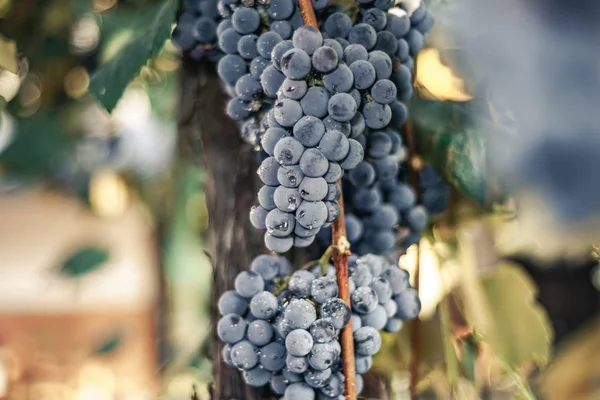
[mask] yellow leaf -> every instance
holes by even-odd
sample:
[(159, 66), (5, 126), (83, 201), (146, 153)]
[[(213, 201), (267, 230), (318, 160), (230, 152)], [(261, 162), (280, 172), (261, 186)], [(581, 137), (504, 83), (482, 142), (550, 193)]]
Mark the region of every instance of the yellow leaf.
[(5, 37), (0, 34), (0, 68), (4, 69), (15, 74), (19, 73), (18, 72), (18, 64), (16, 42)]
[(563, 347), (543, 374), (541, 381), (541, 390), (546, 400), (596, 400), (600, 398), (600, 318), (596, 320), (586, 326), (569, 339), (567, 344)]
[(540, 365), (547, 363), (551, 350), (552, 332), (550, 323), (546, 314), (542, 307), (535, 303), (536, 289), (532, 281), (520, 267), (509, 263), (500, 263), (497, 269), (482, 279), (481, 284), (483, 306), (487, 309), (487, 321), (483, 324), (466, 316), (473, 328), (481, 334), (485, 342), (489, 344), (493, 354), (514, 370), (518, 370), (535, 364)]
[(464, 88), (464, 82), (459, 78), (455, 76), (452, 70), (441, 62), (439, 51), (433, 48), (423, 49), (417, 56), (416, 71), (417, 82), (425, 88), (425, 92), (431, 95), (434, 99), (438, 99), (444, 101), (448, 100), (459, 101), (467, 101), (473, 98)]

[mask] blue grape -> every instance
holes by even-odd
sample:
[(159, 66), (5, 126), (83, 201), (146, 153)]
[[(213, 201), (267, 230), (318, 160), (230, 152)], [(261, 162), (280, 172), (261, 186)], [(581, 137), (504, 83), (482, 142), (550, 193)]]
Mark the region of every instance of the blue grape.
[(302, 108), (299, 102), (289, 99), (283, 99), (276, 102), (274, 106), (275, 111), (274, 114), (275, 119), (281, 126), (288, 127), (292, 127), (302, 116)]
[(288, 353), (286, 360), (286, 365), (289, 371), (295, 374), (301, 374), (308, 370), (309, 366), (307, 358), (303, 356), (299, 357), (294, 356)]
[(365, 356), (372, 356), (378, 352), (382, 344), (381, 339), (379, 332), (375, 328), (367, 326), (363, 326), (357, 330), (354, 334), (355, 349), (357, 354)]
[[(291, 166), (285, 166), (279, 169), (277, 175), (278, 180), (281, 185), (287, 188), (297, 188), (304, 177), (304, 175), (299, 165), (293, 165)], [(307, 152), (305, 150), (303, 157)]]
[(269, 211), (270, 211), (276, 208), (276, 205), (274, 201), (274, 194), (277, 187), (275, 186), (271, 186), (265, 185), (259, 190), (258, 195), (258, 199), (260, 206)]
[(220, 297), (218, 301), (218, 308), (221, 315), (236, 314), (242, 316), (244, 315), (248, 307), (248, 301), (244, 297), (240, 296), (235, 290), (230, 290), (223, 293)]
[(272, 65), (270, 65), (264, 69), (260, 77), (260, 81), (264, 92), (267, 96), (272, 98), (276, 98), (280, 87), (285, 80), (285, 76)]
[(248, 370), (254, 368), (258, 364), (259, 358), (258, 353), (258, 349), (256, 346), (245, 340), (242, 340), (232, 346), (231, 355), (231, 360), (235, 366), (241, 369)]
[(330, 368), (322, 370), (317, 370), (311, 369), (307, 371), (304, 375), (305, 382), (314, 388), (319, 388), (325, 386), (331, 376), (332, 372)]
[(307, 92), (308, 88), (306, 82), (303, 80), (294, 80), (286, 78), (282, 85), (280, 89), (283, 94), (288, 98), (294, 100), (300, 100), (304, 97)]
[[(306, 147), (313, 147), (317, 145), (325, 133), (325, 126), (322, 121), (318, 118), (310, 116), (305, 116), (296, 123), (293, 128), (293, 135), (300, 143)], [(316, 176), (322, 176), (321, 174)]]
[(367, 61), (361, 60), (357, 60), (350, 65), (350, 68), (353, 74), (354, 78), (354, 85), (357, 89), (362, 90), (370, 88), (376, 80), (376, 75), (375, 68)]
[(312, 55), (318, 48), (322, 46), (323, 42), (322, 36), (318, 29), (311, 26), (303, 26), (295, 30), (292, 39), (293, 43), (296, 48), (303, 50), (309, 55)]
[(313, 338), (307, 330), (303, 329), (295, 329), (288, 334), (285, 340), (285, 345), (287, 350), (290, 355), (297, 357), (303, 357), (308, 355), (311, 350), (313, 346)]
[(310, 333), (315, 343), (327, 343), (333, 341), (336, 337), (336, 328), (330, 320), (326, 319), (318, 319), (310, 326)]
[(287, 188), (283, 186), (279, 186), (275, 191), (274, 200), (276, 207), (282, 211), (287, 212), (291, 212), (295, 211), (300, 204), (302, 200), (299, 190), (294, 188)]
[(236, 277), (235, 282), (235, 288), (238, 294), (243, 297), (247, 298), (251, 298), (258, 293), (264, 290), (264, 281), (262, 277), (257, 273), (253, 271), (243, 271)]
[(336, 67), (338, 63), (338, 55), (334, 49), (327, 46), (323, 46), (316, 49), (312, 57), (312, 64), (313, 68), (319, 72), (323, 73), (327, 73), (333, 71)]
[(352, 65), (356, 61), (361, 60), (368, 61), (368, 52), (365, 47), (359, 44), (351, 44), (344, 49), (344, 60), (348, 65)]
[(271, 59), (271, 54), (274, 48), (277, 44), (283, 40), (281, 36), (277, 32), (273, 31), (269, 31), (261, 34), (257, 41), (256, 48), (257, 46), (257, 52), (265, 59)]
[(387, 126), (391, 119), (391, 110), (388, 104), (380, 104), (374, 101), (366, 104), (363, 108), (362, 113), (365, 119), (365, 123), (369, 128), (374, 129), (381, 129)]
[(246, 62), (238, 55), (233, 54), (229, 54), (220, 59), (218, 65), (217, 70), (219, 77), (228, 83), (233, 85), (237, 80), (247, 72)]
[(267, 8), (267, 12), (273, 20), (286, 20), (290, 18), (294, 12), (294, 2), (291, 0), (271, 0)]
[(220, 319), (217, 325), (217, 333), (219, 337), (223, 342), (233, 344), (238, 342), (243, 339), (246, 333), (247, 325), (246, 321), (239, 315), (235, 314), (227, 314)]
[[(306, 150), (300, 159), (299, 165), (302, 172), (306, 177), (315, 178), (319, 178), (324, 176), (327, 172), (329, 168), (329, 162), (323, 153), (319, 149), (311, 148)], [(326, 184), (328, 182), (324, 180)], [(299, 185), (302, 186), (302, 183)], [(308, 184), (307, 182), (305, 186)]]
[(397, 95), (397, 91), (396, 87), (394, 83), (387, 79), (381, 79), (376, 82), (372, 87), (370, 92), (373, 99), (377, 102), (381, 104), (389, 104), (395, 101)]
[(245, 382), (250, 386), (258, 387), (263, 386), (270, 382), (272, 373), (263, 367), (259, 365), (259, 366), (249, 370), (244, 370), (242, 375)]
[(266, 217), (269, 211), (259, 205), (251, 206), (251, 210), (249, 214), (249, 218), (251, 223), (254, 228), (261, 230), (266, 230), (266, 225), (265, 223)]
[(285, 391), (284, 398), (286, 400), (315, 400), (315, 393), (313, 389), (309, 385), (304, 382), (300, 382), (298, 383), (293, 383), (288, 386)]
[(238, 43), (238, 53), (242, 58), (251, 60), (258, 56), (257, 45), (258, 36), (253, 34), (247, 34), (249, 35), (242, 36)]
[(311, 72), (311, 57), (304, 51), (298, 48), (294, 48), (287, 51), (282, 57), (280, 62), (281, 70), (287, 78), (296, 80), (303, 79)]
[(349, 141), (343, 133), (331, 130), (326, 132), (325, 133), (319, 143), (318, 148), (323, 155), (330, 161), (340, 161), (345, 158), (349, 151)]
[[(278, 141), (275, 147), (273, 156), (281, 165), (285, 166), (296, 165), (300, 160), (305, 150), (304, 146), (297, 140), (293, 137), (287, 136)], [(294, 112), (292, 107), (288, 107), (290, 104), (285, 104), (278, 110), (281, 110), (281, 120), (286, 122), (288, 117)], [(286, 111), (288, 110), (292, 110), (291, 112)]]
[(354, 43), (360, 44), (365, 47), (366, 50), (371, 50), (375, 46), (377, 39), (377, 33), (373, 27), (365, 23), (359, 23), (352, 27), (348, 35), (348, 40), (351, 44)]
[(277, 237), (283, 238), (289, 235), (293, 232), (294, 228), (295, 220), (293, 214), (282, 211), (278, 209), (273, 209), (268, 213), (266, 220), (267, 232), (271, 235)]
[(317, 319), (315, 309), (311, 303), (303, 299), (293, 299), (285, 309), (284, 314), (285, 319), (288, 321), (290, 328), (295, 329), (308, 329), (313, 322)]
[(233, 13), (231, 20), (234, 28), (238, 33), (243, 34), (248, 34), (253, 32), (257, 30), (260, 24), (260, 17), (258, 13), (255, 9), (251, 8), (243, 7), (238, 7)]
[(296, 221), (301, 225), (306, 228), (312, 229), (318, 227), (322, 226), (325, 222), (327, 218), (327, 208), (322, 201), (317, 201), (313, 202), (309, 201), (303, 201), (298, 208), (296, 212)]
[(326, 89), (331, 93), (344, 93), (350, 91), (352, 87), (353, 83), (353, 76), (352, 72), (349, 67), (344, 64), (339, 64), (337, 68), (331, 72), (323, 76), (323, 84)]
[(285, 347), (281, 344), (277, 342), (272, 342), (260, 348), (260, 363), (266, 370), (271, 371), (279, 371), (285, 366), (286, 362), (286, 351)]
[(329, 114), (334, 120), (342, 122), (346, 122), (351, 120), (354, 116), (357, 110), (357, 106), (353, 98), (349, 94), (345, 93), (339, 93), (332, 96), (329, 100), (327, 108)]
[(276, 297), (271, 293), (267, 291), (263, 291), (253, 296), (253, 297), (250, 303), (250, 310), (253, 316), (259, 319), (268, 319), (272, 317), (276, 314), (278, 307), (278, 302)]
[(339, 12), (335, 12), (328, 17), (323, 25), (323, 29), (326, 34), (330, 37), (335, 38), (346, 38), (351, 29), (353, 24), (351, 19), (345, 13)]
[(274, 333), (273, 327), (270, 323), (265, 320), (260, 319), (252, 322), (248, 325), (246, 336), (247, 340), (253, 344), (257, 346), (263, 346), (267, 344), (272, 340)]
[(284, 20), (285, 21), (272, 21), (270, 28), (273, 31), (279, 34), (281, 38), (285, 40), (290, 38), (292, 34), (292, 28), (289, 22)]
[(309, 88), (306, 94), (300, 101), (304, 114), (308, 116), (313, 116), (318, 118), (322, 118), (327, 114), (328, 108), (327, 110), (328, 102), (330, 99), (329, 95), (326, 90), (322, 87), (318, 86), (314, 86)]
[(301, 197), (305, 200), (309, 202), (317, 202), (322, 200), (326, 197), (328, 189), (327, 181), (321, 177), (314, 178), (306, 176), (305, 177), (300, 184), (299, 189)]

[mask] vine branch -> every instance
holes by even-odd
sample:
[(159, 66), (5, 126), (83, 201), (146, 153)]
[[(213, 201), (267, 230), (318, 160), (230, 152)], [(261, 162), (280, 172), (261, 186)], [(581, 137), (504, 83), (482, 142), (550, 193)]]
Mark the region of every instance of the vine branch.
[[(340, 216), (332, 223), (332, 244), (334, 247), (333, 257), (339, 290), (339, 297), (351, 308), (349, 289), (348, 264), (347, 257), (350, 253), (349, 246), (346, 236), (343, 195), (342, 194), (338, 200), (340, 207)], [(343, 360), (343, 365), (345, 378), (345, 386), (346, 400), (356, 400), (356, 378), (354, 348), (352, 324), (351, 319), (343, 329), (341, 335), (341, 341)]]
[[(421, 356), (421, 319), (417, 316), (412, 323), (411, 340), (412, 358), (410, 364), (410, 395), (413, 400), (417, 399), (417, 387), (419, 380), (419, 368)], [(409, 154), (408, 165), (408, 174), (409, 182), (416, 192), (417, 202), (419, 202), (421, 195), (418, 173), (422, 162), (418, 156), (416, 150), (412, 121), (410, 119), (406, 121), (404, 128), (404, 134), (408, 149)], [(420, 250), (419, 243), (415, 243), (417, 255), (415, 269), (415, 283), (414, 288), (419, 294), (420, 268)]]

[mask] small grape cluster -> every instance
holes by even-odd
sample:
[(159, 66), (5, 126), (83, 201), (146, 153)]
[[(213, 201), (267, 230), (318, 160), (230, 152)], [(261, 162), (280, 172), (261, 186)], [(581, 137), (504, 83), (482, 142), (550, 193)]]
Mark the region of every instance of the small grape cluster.
[(173, 43), (183, 51), (189, 52), (194, 59), (207, 58), (213, 61), (218, 61), (220, 54), (217, 50), (217, 23), (219, 16), (216, 0), (185, 0), (183, 3), (183, 11), (178, 19), (176, 27), (173, 32), (172, 37)]
[(319, 264), (311, 270), (298, 270), (289, 277), (290, 267), (285, 257), (262, 255), (252, 261), (251, 270), (242, 272), (235, 278), (235, 290), (224, 292), (217, 305), (222, 316), (217, 326), (217, 333), (224, 344), (222, 356), (225, 363), (242, 371), (246, 383), (252, 386), (263, 386), (269, 384), (273, 391), (287, 400), (338, 399), (344, 392), (342, 349), (338, 338), (342, 328), (352, 319), (357, 371), (356, 381), (357, 393), (361, 391), (363, 384), (362, 375), (371, 368), (373, 356), (379, 351), (382, 342), (379, 331), (396, 332), (402, 327), (402, 321), (416, 316), (420, 310), (420, 304), (415, 291), (410, 288), (406, 271), (387, 263), (384, 258), (372, 255), (359, 258), (350, 257), (350, 283), (353, 313), (339, 297), (334, 267), (328, 265), (325, 274)]
[(218, 0), (218, 9), (223, 19), (217, 28), (218, 47), (224, 55), (217, 65), (217, 71), (231, 99), (227, 105), (226, 112), (234, 120), (240, 123), (241, 136), (247, 142), (253, 145), (258, 145), (260, 136), (266, 128), (259, 118), (264, 119), (268, 110), (272, 109), (279, 87), (275, 76), (262, 75), (266, 68), (272, 64), (271, 57), (273, 48), (280, 42), (291, 37), (293, 30), (299, 27), (303, 24), (299, 9), (293, 0), (276, 0), (255, 2), (251, 0)]

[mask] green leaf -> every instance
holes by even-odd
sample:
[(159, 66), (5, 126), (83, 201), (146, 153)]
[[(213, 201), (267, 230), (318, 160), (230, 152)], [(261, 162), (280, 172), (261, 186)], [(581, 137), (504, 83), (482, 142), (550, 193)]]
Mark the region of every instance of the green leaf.
[[(56, 113), (39, 112), (30, 117), (16, 120), (16, 132), (12, 141), (0, 155), (0, 165), (10, 173), (26, 179), (34, 179), (46, 176), (54, 170), (66, 154), (70, 145), (63, 134), (61, 119), (60, 115)], [(7, 119), (3, 119), (0, 123), (9, 123)]]
[(471, 313), (467, 313), (467, 318), (473, 327), (481, 334), (482, 340), (489, 345), (494, 355), (505, 364), (507, 370), (515, 371), (533, 364), (544, 365), (550, 357), (552, 338), (552, 330), (550, 322), (544, 310), (536, 301), (536, 286), (529, 276), (518, 266), (508, 263), (502, 262), (492, 273), (484, 277), (481, 282), (482, 298), (478, 300), (484, 305), (487, 312), (485, 316), (486, 321), (477, 318)]
[(485, 155), (484, 141), (482, 135), (474, 126), (472, 119), (466, 109), (469, 103), (442, 102), (417, 99), (409, 103), (410, 112), (415, 129), (415, 137), (418, 153), (436, 169), (451, 184), (458, 190), (473, 198), (481, 205), (486, 204)]
[(96, 70), (91, 78), (89, 91), (109, 112), (113, 110), (127, 86), (151, 57), (156, 56), (169, 36), (174, 19), (178, 4), (176, 0), (164, 0), (157, 3), (148, 9), (138, 13), (136, 20), (132, 22), (130, 27), (135, 33), (132, 38), (120, 51), (117, 55)]
[(116, 332), (108, 337), (108, 338), (98, 345), (96, 349), (93, 351), (93, 355), (104, 355), (109, 354), (115, 351), (121, 344), (123, 340), (123, 334), (120, 332)]
[(109, 256), (108, 252), (104, 249), (93, 247), (86, 247), (73, 254), (66, 260), (63, 263), (60, 272), (62, 274), (72, 278), (80, 277), (98, 269), (108, 260)]

